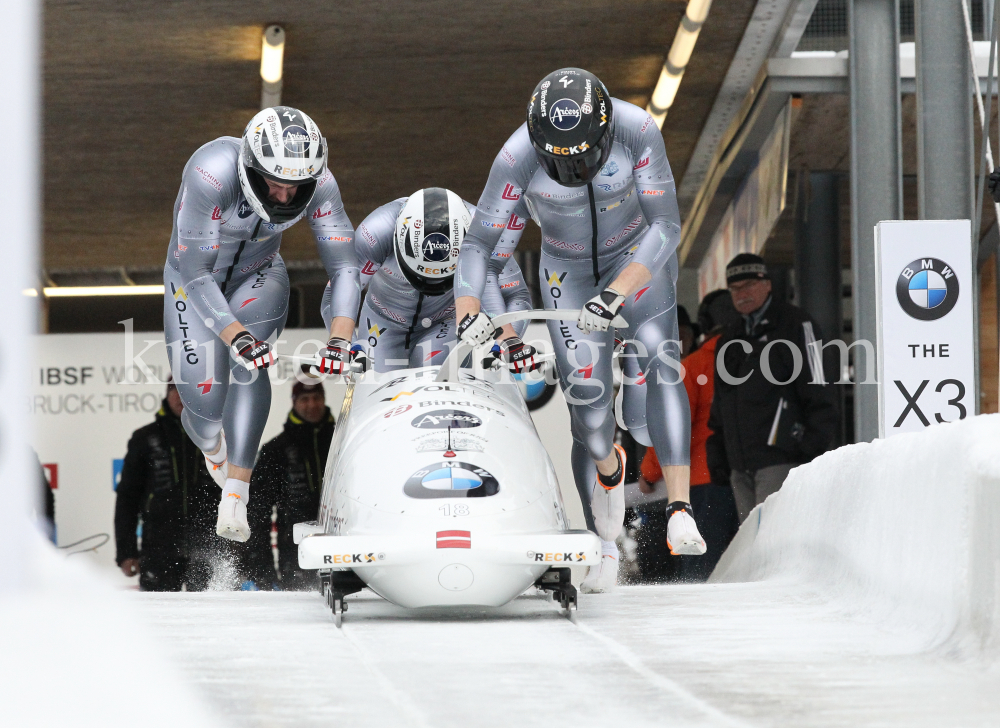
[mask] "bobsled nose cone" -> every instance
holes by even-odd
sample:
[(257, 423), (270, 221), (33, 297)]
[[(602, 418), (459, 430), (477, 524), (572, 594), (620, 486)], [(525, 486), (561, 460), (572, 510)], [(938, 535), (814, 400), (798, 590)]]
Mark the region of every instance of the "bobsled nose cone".
[(455, 592), (467, 589), (474, 583), (474, 576), (473, 572), (469, 567), (462, 564), (450, 564), (442, 569), (438, 578), (439, 584), (446, 590)]

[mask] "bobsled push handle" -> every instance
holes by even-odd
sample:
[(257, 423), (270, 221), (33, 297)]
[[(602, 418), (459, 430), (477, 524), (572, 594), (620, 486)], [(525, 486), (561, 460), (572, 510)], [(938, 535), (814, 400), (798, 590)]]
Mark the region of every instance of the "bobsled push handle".
[[(497, 316), (491, 319), (497, 329), (507, 324), (525, 320), (560, 320), (575, 321), (580, 315), (580, 309), (569, 309), (555, 310), (541, 309), (537, 310), (508, 312)], [(460, 363), (473, 351), (474, 347), (459, 341), (452, 350), (441, 367), (435, 381), (440, 382), (458, 381), (458, 372)]]

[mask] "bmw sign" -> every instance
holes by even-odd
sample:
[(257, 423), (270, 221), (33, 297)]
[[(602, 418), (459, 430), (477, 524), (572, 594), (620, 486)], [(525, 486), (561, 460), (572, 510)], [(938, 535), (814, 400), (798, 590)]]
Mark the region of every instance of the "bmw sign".
[(957, 421), (976, 414), (978, 391), (975, 369), (976, 341), (972, 289), (973, 276), (971, 223), (967, 220), (932, 220), (924, 221), (882, 221), (875, 228), (877, 298), (876, 302), (877, 342), (872, 342), (877, 353), (879, 405), (879, 433), (883, 437), (922, 430), (929, 426)]

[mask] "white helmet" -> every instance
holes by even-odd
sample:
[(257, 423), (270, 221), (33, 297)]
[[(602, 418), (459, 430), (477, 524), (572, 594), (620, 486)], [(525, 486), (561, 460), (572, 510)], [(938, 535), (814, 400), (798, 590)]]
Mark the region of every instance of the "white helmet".
[[(314, 121), (302, 112), (291, 107), (277, 106), (262, 110), (254, 116), (244, 131), (238, 164), (239, 177), (243, 193), (253, 210), (267, 223), (282, 223), (294, 219), (304, 211), (314, 195), (318, 180), (326, 171), (327, 145)], [(294, 196), (285, 204), (276, 203), (268, 198), (267, 180), (297, 186)]]
[(452, 191), (439, 188), (426, 188), (411, 194), (397, 218), (394, 239), (396, 258), (402, 273), (418, 292), (433, 296), (441, 295), (451, 290), (462, 241), (471, 224), (472, 217), (462, 199)]

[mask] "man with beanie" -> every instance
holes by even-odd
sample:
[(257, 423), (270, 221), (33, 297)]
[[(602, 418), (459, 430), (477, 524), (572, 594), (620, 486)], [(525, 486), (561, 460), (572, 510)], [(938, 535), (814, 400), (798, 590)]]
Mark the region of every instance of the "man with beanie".
[(771, 296), (771, 283), (763, 258), (745, 252), (732, 259), (726, 269), (728, 289), (741, 320), (725, 329), (716, 344), (714, 395), (708, 425), (713, 434), (706, 441), (706, 455), (712, 483), (731, 483), (741, 523), (754, 507), (780, 488), (790, 470), (826, 451), (833, 439), (838, 420), (834, 386), (827, 383), (821, 349), (822, 335), (816, 323), (801, 309)]
[[(202, 453), (188, 437), (181, 424), (180, 416), (183, 408), (176, 386), (169, 378), (166, 395), (153, 423), (136, 430), (129, 442), (116, 495), (115, 516), (116, 561), (126, 576), (139, 575), (139, 587), (145, 591), (180, 591), (183, 585), (188, 591), (206, 590), (218, 563), (231, 559), (230, 544), (216, 537), (215, 530), (219, 492), (207, 470)], [(140, 515), (142, 519), (141, 549), (136, 535)]]
[[(315, 520), (318, 513), (324, 473), (334, 430), (334, 418), (325, 401), (325, 392), (322, 383), (308, 384), (298, 381), (292, 389), (292, 409), (285, 422), (283, 432), (263, 447), (253, 472), (251, 487), (254, 497), (247, 512), (251, 535), (245, 556), (248, 577), (261, 589), (270, 589), (277, 585), (284, 589), (309, 589), (314, 587), (314, 572), (299, 570), (296, 546), (293, 541), (293, 525), (298, 522)], [(277, 510), (278, 575), (275, 574), (271, 545), (272, 511)]]

